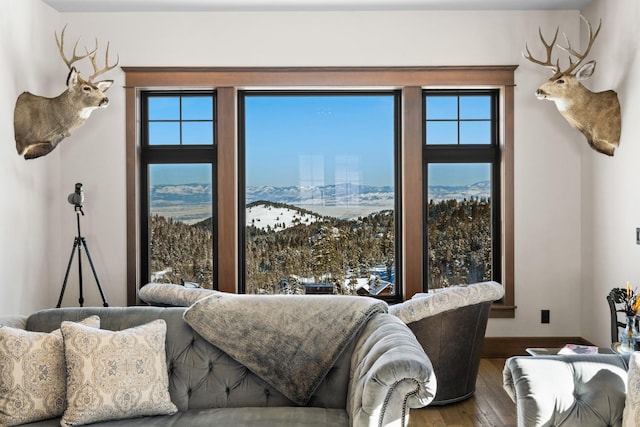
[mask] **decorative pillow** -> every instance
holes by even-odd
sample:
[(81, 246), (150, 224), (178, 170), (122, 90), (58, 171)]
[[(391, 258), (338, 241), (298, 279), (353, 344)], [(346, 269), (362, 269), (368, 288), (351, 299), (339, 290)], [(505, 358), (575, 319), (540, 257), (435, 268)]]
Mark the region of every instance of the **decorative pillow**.
[[(60, 328), (50, 333), (33, 332), (2, 325), (0, 329), (0, 426), (12, 426), (62, 416), (66, 406), (66, 372), (62, 334)], [(100, 317), (91, 316), (81, 321), (81, 324), (94, 328), (100, 328)]]
[(640, 425), (640, 352), (635, 352), (631, 354), (629, 361), (629, 365), (627, 387), (627, 391), (623, 416), (622, 427), (635, 427)]
[(165, 349), (166, 325), (165, 320), (159, 319), (143, 325), (120, 331), (97, 330), (69, 322), (63, 322), (61, 328), (64, 341), (67, 370), (67, 407), (61, 421), (61, 426), (76, 426), (101, 421), (131, 418), (141, 416), (172, 414), (178, 411), (176, 407), (171, 401), (168, 389), (168, 378)]

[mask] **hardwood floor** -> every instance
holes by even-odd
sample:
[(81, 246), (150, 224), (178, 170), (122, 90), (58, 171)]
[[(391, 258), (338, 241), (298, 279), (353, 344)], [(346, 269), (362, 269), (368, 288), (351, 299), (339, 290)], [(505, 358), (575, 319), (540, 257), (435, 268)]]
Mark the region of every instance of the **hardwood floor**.
[(505, 358), (482, 358), (481, 362), (474, 396), (464, 401), (448, 405), (429, 407), (411, 410), (410, 415), (409, 427), (515, 427), (517, 423), (515, 405), (511, 400), (502, 387), (502, 372), (505, 362)]

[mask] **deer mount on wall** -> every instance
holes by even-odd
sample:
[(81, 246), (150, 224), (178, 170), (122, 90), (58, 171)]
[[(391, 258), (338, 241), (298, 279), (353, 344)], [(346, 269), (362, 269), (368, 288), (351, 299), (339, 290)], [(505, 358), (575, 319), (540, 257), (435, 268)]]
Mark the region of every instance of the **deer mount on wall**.
[[(588, 55), (601, 27), (601, 21), (594, 34), (590, 23), (581, 15), (581, 19), (586, 23), (588, 32), (588, 45), (582, 53), (573, 49), (568, 39), (564, 33), (566, 47), (556, 43), (559, 28), (557, 29), (552, 41), (548, 44), (539, 27), (539, 36), (546, 50), (547, 60), (539, 60), (533, 57), (526, 44), (523, 55), (526, 59), (534, 63), (551, 69), (554, 73), (552, 77), (538, 88), (535, 94), (538, 99), (546, 99), (554, 102), (558, 110), (571, 126), (583, 133), (591, 147), (601, 153), (612, 156), (619, 143), (621, 128), (621, 119), (620, 106), (616, 92), (612, 90), (595, 93), (584, 87), (580, 81), (590, 77), (595, 69), (596, 62), (592, 60), (584, 64), (581, 63)], [(559, 57), (554, 64), (552, 58), (552, 49), (557, 46), (569, 55), (569, 65), (565, 70), (561, 70)]]
[[(94, 110), (108, 106), (109, 100), (104, 94), (112, 84), (114, 80), (93, 81), (96, 77), (116, 67), (119, 62), (119, 55), (114, 65), (109, 65), (109, 44), (107, 43), (105, 58), (105, 67), (101, 69), (97, 66), (96, 57), (98, 49), (98, 39), (94, 49), (90, 51), (85, 47), (85, 55), (78, 55), (77, 50), (80, 39), (76, 40), (71, 58), (67, 58), (64, 51), (64, 40), (65, 26), (62, 31), (60, 37), (55, 33), (55, 38), (61, 57), (69, 69), (66, 83), (67, 89), (56, 97), (50, 98), (34, 95), (28, 92), (23, 92), (17, 99), (14, 112), (14, 131), (17, 153), (27, 159), (34, 159), (45, 155), (52, 151), (58, 144), (62, 140), (70, 135), (72, 131), (84, 124)], [(73, 64), (85, 58), (89, 59), (93, 68), (94, 72), (87, 80), (82, 79), (79, 72)]]

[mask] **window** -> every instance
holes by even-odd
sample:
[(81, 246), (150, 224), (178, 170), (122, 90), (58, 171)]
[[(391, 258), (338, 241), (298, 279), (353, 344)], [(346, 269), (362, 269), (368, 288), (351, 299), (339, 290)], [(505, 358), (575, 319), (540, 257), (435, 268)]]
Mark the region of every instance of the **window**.
[(464, 91), (424, 90), (425, 135), (424, 154), (426, 193), (425, 202), (426, 248), (425, 253), (428, 289), (491, 280), (501, 281), (500, 211), (500, 153), (498, 137), (498, 92), (494, 90), (486, 91)]
[(144, 283), (153, 282), (182, 283), (211, 289), (215, 287), (213, 241), (214, 223), (215, 122), (214, 117), (215, 95), (211, 92), (144, 92), (141, 97), (142, 105), (141, 151), (140, 156), (140, 179), (142, 191), (141, 204), (141, 267)]
[[(235, 67), (231, 68), (123, 67), (126, 75), (127, 129), (127, 296), (129, 304), (137, 304), (137, 287), (149, 281), (149, 217), (161, 205), (169, 206), (170, 199), (155, 200), (161, 192), (151, 193), (151, 184), (156, 190), (166, 183), (164, 166), (189, 164), (204, 175), (212, 173), (208, 181), (191, 178), (170, 180), (173, 185), (193, 183), (211, 185), (211, 213), (203, 212), (201, 218), (211, 215), (213, 287), (226, 292), (244, 292), (248, 282), (245, 277), (245, 233), (247, 229), (245, 203), (258, 200), (246, 196), (246, 186), (252, 185), (246, 175), (254, 148), (250, 145), (257, 140), (245, 131), (246, 121), (255, 123), (256, 116), (245, 116), (246, 99), (258, 100), (260, 96), (319, 92), (331, 95), (394, 95), (394, 235), (396, 297), (408, 298), (427, 289), (429, 278), (427, 260), (427, 182), (436, 183), (439, 176), (473, 170), (484, 181), (491, 180), (491, 245), (475, 242), (483, 255), (488, 250), (493, 263), (480, 269), (480, 259), (475, 258), (474, 274), (479, 278), (490, 270), (492, 279), (500, 279), (505, 286), (505, 298), (492, 306), (492, 317), (514, 317), (513, 224), (513, 138), (514, 66), (430, 67)], [(455, 97), (459, 102), (457, 116), (429, 117), (430, 134), (427, 143), (427, 97)], [(211, 114), (205, 118), (174, 113), (178, 104), (183, 111), (192, 96), (211, 97)], [(148, 116), (148, 98), (174, 98), (173, 116)], [(467, 116), (467, 102), (480, 101), (488, 95), (491, 99), (491, 116)], [(327, 158), (327, 152), (301, 153), (307, 161), (296, 161), (296, 169), (307, 163), (308, 180), (316, 180), (315, 153)], [(211, 129), (211, 143), (190, 135), (191, 126)], [(342, 162), (345, 177), (352, 180), (355, 162), (346, 154)], [(153, 272), (167, 270), (173, 262), (169, 257), (167, 262), (153, 267)], [(310, 292), (326, 292), (322, 279), (316, 287), (308, 286)], [(148, 144), (155, 139), (146, 124), (156, 126), (157, 144)], [(325, 172), (329, 163), (323, 159), (325, 181), (337, 174)], [(190, 226), (199, 219), (191, 217), (180, 221)], [(457, 89), (443, 92), (424, 89), (433, 87)], [(199, 282), (199, 278), (192, 275), (180, 280)], [(470, 277), (467, 271), (458, 271), (456, 275)], [(181, 91), (166, 92), (164, 88), (181, 88)], [(203, 91), (198, 88), (215, 88), (215, 91)], [(476, 200), (483, 203), (487, 197), (481, 196)], [(489, 148), (496, 157), (486, 155)], [(171, 213), (174, 223), (179, 215)], [(344, 271), (354, 270), (354, 263)], [(475, 155), (482, 152), (486, 159)], [(442, 114), (448, 111), (443, 105)]]
[(333, 294), (399, 297), (396, 280), (398, 253), (396, 195), (399, 93), (390, 91), (370, 92), (307, 92), (245, 91), (240, 94), (241, 140), (244, 164), (244, 197), (238, 210), (244, 213), (244, 244), (239, 263), (244, 265), (241, 282), (246, 293)]

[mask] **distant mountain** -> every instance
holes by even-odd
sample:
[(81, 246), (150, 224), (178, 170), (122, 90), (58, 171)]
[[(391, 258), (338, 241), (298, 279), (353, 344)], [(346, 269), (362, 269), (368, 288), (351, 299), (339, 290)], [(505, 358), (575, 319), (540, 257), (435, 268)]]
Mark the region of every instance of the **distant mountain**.
[[(245, 193), (247, 209), (254, 203), (267, 201), (276, 204), (280, 203), (295, 207), (296, 212), (286, 212), (268, 219), (259, 219), (272, 227), (279, 222), (289, 225), (289, 221), (315, 221), (312, 216), (320, 217), (324, 215), (345, 219), (393, 208), (394, 197), (393, 186), (372, 186), (347, 183), (321, 186), (286, 186), (282, 187), (268, 186), (248, 186)], [(188, 223), (195, 223), (211, 216), (212, 186), (207, 184), (192, 184), (170, 185), (165, 184), (151, 187), (151, 207), (152, 213)], [(453, 199), (459, 200), (476, 198), (481, 199), (489, 199), (491, 192), (490, 181), (468, 185), (454, 186), (428, 186), (428, 200), (438, 201)], [(247, 214), (247, 225), (257, 218), (259, 211), (268, 217), (272, 212), (261, 212), (259, 207), (255, 206)], [(308, 209), (306, 213), (302, 208)]]
[[(261, 186), (248, 187), (246, 193), (247, 204), (259, 200), (266, 200), (304, 206), (320, 205), (324, 206), (359, 205), (382, 205), (386, 203), (392, 203), (394, 196), (392, 186), (373, 186), (349, 184), (306, 187), (291, 186), (283, 187)], [(475, 198), (489, 198), (491, 193), (491, 185), (489, 180), (468, 185), (452, 186), (428, 186), (428, 198), (437, 201), (452, 199), (461, 200)]]
[(247, 204), (260, 200), (267, 200), (296, 205), (311, 206), (315, 205), (330, 206), (336, 206), (366, 204), (385, 202), (393, 200), (393, 186), (372, 186), (347, 183), (334, 185), (314, 186), (288, 186), (284, 187), (262, 186), (248, 186), (245, 194)]
[(491, 195), (491, 185), (490, 181), (484, 181), (473, 184), (458, 186), (428, 186), (427, 201), (433, 200), (436, 202), (453, 199), (460, 200), (476, 198), (481, 199), (488, 199)]
[(174, 204), (177, 202), (188, 204), (197, 204), (210, 202), (212, 198), (212, 186), (209, 184), (191, 184), (171, 185), (166, 184), (162, 185), (155, 185), (151, 187), (151, 196), (152, 206), (155, 204)]

